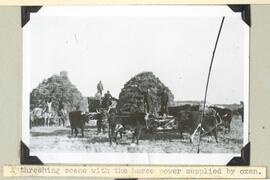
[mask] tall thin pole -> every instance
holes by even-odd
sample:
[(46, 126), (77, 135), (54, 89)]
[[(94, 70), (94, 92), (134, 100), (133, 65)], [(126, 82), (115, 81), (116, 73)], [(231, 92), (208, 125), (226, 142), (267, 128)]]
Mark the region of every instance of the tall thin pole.
[[(210, 77), (212, 67), (215, 54), (216, 49), (220, 35), (224, 21), (225, 17), (223, 16), (220, 26), (217, 38), (215, 44), (213, 52), (212, 57), (210, 64), (207, 80), (207, 82), (205, 92), (204, 98), (203, 111), (200, 121), (200, 125), (201, 125), (204, 118), (205, 112), (206, 99), (207, 97), (208, 88)], [(197, 153), (201, 152), (200, 151), (200, 147), (201, 135), (201, 131), (200, 129), (199, 136), (198, 150)]]

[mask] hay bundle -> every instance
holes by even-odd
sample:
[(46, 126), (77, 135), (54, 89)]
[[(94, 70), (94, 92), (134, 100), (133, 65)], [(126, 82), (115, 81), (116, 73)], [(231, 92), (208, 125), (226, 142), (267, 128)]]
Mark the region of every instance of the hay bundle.
[(130, 79), (124, 86), (121, 91), (119, 95), (119, 100), (116, 108), (123, 112), (144, 112), (144, 96), (143, 94), (147, 92), (147, 89), (150, 89), (150, 93), (149, 93), (151, 101), (150, 102), (150, 112), (155, 113), (159, 112), (160, 111), (161, 103), (160, 95), (164, 87), (167, 91), (169, 96), (169, 105), (173, 105), (174, 97), (169, 88), (164, 85), (152, 72), (143, 72), (139, 74)]
[(86, 97), (85, 99), (73, 83), (72, 84), (68, 77), (68, 76), (67, 72), (63, 71), (58, 75), (54, 75), (48, 78), (49, 79), (45, 79), (35, 88), (34, 88), (30, 94), (30, 110), (31, 110), (36, 107), (46, 108), (46, 101), (48, 98), (52, 98), (52, 107), (56, 112), (58, 109), (60, 101), (65, 105), (67, 110), (70, 111), (75, 110), (78, 106), (82, 111), (86, 111), (88, 106)]

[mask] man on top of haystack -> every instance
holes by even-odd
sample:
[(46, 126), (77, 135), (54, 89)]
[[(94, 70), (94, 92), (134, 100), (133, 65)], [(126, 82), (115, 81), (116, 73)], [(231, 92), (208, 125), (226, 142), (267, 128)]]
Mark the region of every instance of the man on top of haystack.
[(97, 94), (98, 92), (101, 96), (102, 94), (103, 89), (104, 91), (103, 85), (101, 81), (101, 79), (97, 85)]
[(98, 105), (97, 109), (101, 109), (100, 108), (102, 105), (102, 97), (103, 85), (101, 81), (102, 80), (100, 80), (97, 85), (97, 94), (96, 92), (95, 96), (97, 99), (98, 101), (99, 99), (99, 107)]

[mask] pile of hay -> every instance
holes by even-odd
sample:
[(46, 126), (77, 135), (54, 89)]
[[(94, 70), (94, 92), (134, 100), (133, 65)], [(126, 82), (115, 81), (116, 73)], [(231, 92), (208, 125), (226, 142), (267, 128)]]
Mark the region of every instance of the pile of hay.
[(174, 97), (169, 88), (164, 85), (152, 72), (143, 72), (139, 74), (130, 79), (124, 86), (121, 91), (119, 95), (119, 100), (117, 105), (117, 109), (123, 112), (144, 112), (144, 98), (143, 93), (148, 91), (146, 90), (150, 88), (150, 96), (152, 100), (151, 99), (150, 106), (150, 112), (155, 113), (159, 112), (160, 110), (161, 105), (160, 94), (165, 87), (167, 91), (169, 96), (169, 105), (172, 105), (174, 101)]
[(72, 111), (79, 107), (80, 110), (85, 111), (87, 110), (88, 102), (87, 104), (87, 99), (82, 96), (82, 95), (76, 87), (76, 86), (71, 83), (68, 77), (67, 72), (63, 71), (58, 75), (54, 75), (48, 78), (49, 79), (44, 79), (30, 94), (30, 110), (31, 110), (36, 107), (39, 107), (44, 108), (46, 105), (46, 101), (50, 98), (52, 98), (52, 108), (54, 111), (58, 111), (60, 101), (62, 101), (68, 111)]

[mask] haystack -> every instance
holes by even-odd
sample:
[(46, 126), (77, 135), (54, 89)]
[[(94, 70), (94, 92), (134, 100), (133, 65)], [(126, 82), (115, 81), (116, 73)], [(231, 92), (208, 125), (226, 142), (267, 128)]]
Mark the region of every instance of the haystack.
[(159, 78), (154, 75), (153, 72), (143, 72), (139, 74), (138, 74), (130, 79), (127, 83), (125, 83), (119, 95), (119, 100), (117, 105), (117, 109), (123, 112), (145, 112), (144, 107), (144, 93), (147, 92), (147, 89), (150, 89), (150, 112), (155, 113), (159, 112), (160, 111), (161, 103), (161, 99), (160, 95), (165, 87), (166, 91), (167, 90), (169, 97), (169, 105), (172, 105), (174, 101), (174, 97), (172, 93), (167, 86), (164, 85), (159, 79)]

